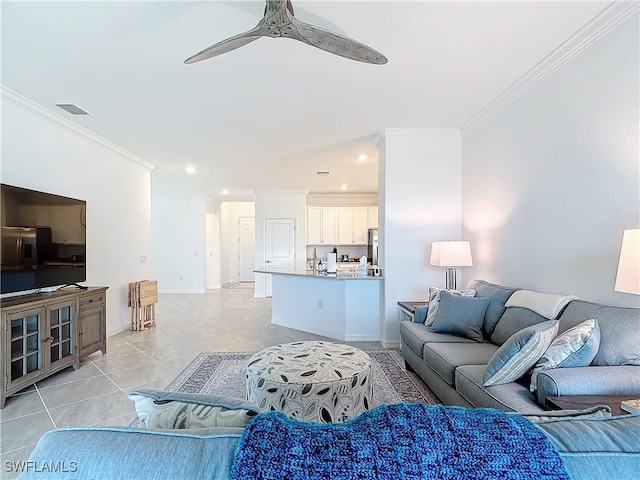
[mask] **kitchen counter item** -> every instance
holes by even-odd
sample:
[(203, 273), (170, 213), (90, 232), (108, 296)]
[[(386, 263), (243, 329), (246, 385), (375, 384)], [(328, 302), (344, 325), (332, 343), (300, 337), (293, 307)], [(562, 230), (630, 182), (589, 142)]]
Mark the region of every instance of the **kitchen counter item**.
[(327, 267), (326, 269), (327, 273), (336, 273), (336, 258), (337, 254), (335, 253), (328, 253), (327, 256)]

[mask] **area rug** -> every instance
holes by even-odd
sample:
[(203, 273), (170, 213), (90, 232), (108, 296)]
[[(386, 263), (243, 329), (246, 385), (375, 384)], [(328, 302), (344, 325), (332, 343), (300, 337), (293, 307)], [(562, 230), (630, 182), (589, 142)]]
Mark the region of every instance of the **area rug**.
[[(172, 391), (231, 396), (245, 400), (245, 385), (246, 377), (245, 372), (247, 361), (254, 353), (200, 353), (164, 390)], [(395, 350), (376, 350), (367, 352), (372, 362), (373, 380), (373, 397), (372, 406), (405, 402), (422, 402), (431, 404), (440, 403), (435, 396), (416, 374), (407, 371), (404, 367), (404, 361), (400, 353)]]

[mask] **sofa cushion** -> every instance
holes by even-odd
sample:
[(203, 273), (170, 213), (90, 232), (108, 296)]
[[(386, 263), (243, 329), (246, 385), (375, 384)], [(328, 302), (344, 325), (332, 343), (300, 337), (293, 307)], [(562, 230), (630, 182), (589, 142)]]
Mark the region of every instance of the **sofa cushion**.
[(417, 323), (410, 321), (402, 321), (400, 324), (400, 334), (403, 342), (409, 346), (413, 351), (422, 356), (423, 350), (425, 343), (476, 343), (472, 340), (457, 336), (432, 332), (423, 324)]
[(640, 415), (625, 415), (599, 419), (556, 419), (535, 423), (550, 439), (562, 457), (566, 468), (574, 480), (593, 479), (636, 479), (640, 470)]
[[(29, 458), (38, 468), (26, 468), (20, 476), (21, 480), (30, 479), (64, 480), (77, 479), (169, 479), (182, 480), (206, 478), (213, 480), (228, 480), (238, 444), (245, 429), (233, 428), (205, 428), (190, 430), (153, 430), (126, 428), (93, 427), (89, 428), (68, 428), (49, 431), (42, 436)], [(58, 463), (68, 467), (53, 469), (43, 472), (42, 467), (45, 463), (51, 465)], [(74, 472), (70, 471), (72, 461)]]
[(139, 419), (146, 428), (183, 429), (210, 427), (245, 427), (251, 419), (260, 413), (256, 406), (248, 402), (235, 398), (210, 395), (148, 390), (131, 391), (128, 395), (134, 402)]
[(490, 300), (485, 298), (476, 298), (465, 296), (455, 295), (445, 290), (440, 292), (439, 308), (434, 321), (430, 328), (434, 333), (445, 333), (462, 336), (479, 342), (483, 342), (483, 336), (482, 329), (485, 313), (489, 304)]
[(522, 329), (550, 320), (526, 308), (520, 307), (508, 307), (500, 320), (496, 326), (491, 338), (491, 342), (497, 345), (502, 345), (517, 332)]
[(476, 407), (496, 408), (505, 411), (520, 411), (532, 413), (541, 413), (545, 411), (537, 405), (534, 396), (528, 391), (528, 378), (524, 377), (515, 382), (487, 387), (482, 386), (485, 369), (485, 365), (465, 365), (457, 368), (455, 374), (455, 383), (457, 392), (467, 401)]
[(433, 324), (440, 308), (440, 296), (442, 291), (446, 291), (453, 295), (472, 297), (476, 295), (476, 291), (472, 289), (456, 290), (452, 290), (440, 289), (440, 288), (431, 286), (429, 289), (429, 300), (427, 308), (428, 308), (426, 316), (424, 321), (425, 325), (430, 326)]
[(533, 370), (531, 378), (530, 391), (533, 392), (537, 389), (537, 377), (539, 372), (545, 369), (558, 368), (588, 366), (598, 351), (600, 340), (600, 332), (597, 320), (590, 319), (575, 326), (558, 336), (551, 344), (543, 356), (536, 364)]
[(424, 345), (423, 356), (424, 361), (428, 365), (450, 385), (454, 385), (455, 377), (455, 369), (462, 365), (485, 365), (499, 347), (489, 343), (475, 344), (461, 343), (429, 343)]
[(559, 318), (560, 322), (560, 333), (588, 319), (594, 318), (598, 320), (601, 338), (598, 352), (592, 361), (591, 365), (603, 366), (624, 365), (640, 365), (640, 308), (606, 306), (575, 299), (566, 308)]
[(487, 386), (512, 382), (520, 378), (532, 368), (545, 352), (557, 334), (558, 326), (558, 320), (552, 320), (528, 327), (516, 333), (498, 349), (489, 361), (485, 372), (483, 385)]
[(469, 288), (476, 290), (476, 297), (487, 298), (491, 300), (486, 312), (483, 329), (489, 337), (492, 334), (496, 325), (505, 311), (505, 303), (511, 295), (518, 288), (510, 288), (490, 283), (483, 280), (474, 280), (469, 286)]

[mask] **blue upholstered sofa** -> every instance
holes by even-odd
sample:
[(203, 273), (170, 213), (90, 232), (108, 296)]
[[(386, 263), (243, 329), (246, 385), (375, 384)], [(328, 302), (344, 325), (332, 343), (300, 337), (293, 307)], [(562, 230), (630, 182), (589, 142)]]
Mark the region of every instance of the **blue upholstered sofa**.
[[(228, 480), (242, 452), (244, 428), (216, 426), (196, 428), (116, 428), (100, 427), (59, 429), (46, 433), (39, 441), (28, 461), (22, 465), (21, 479), (75, 479), (112, 480), (117, 479)], [(573, 480), (601, 479), (616, 480), (636, 480), (640, 471), (640, 415), (606, 416), (608, 406), (553, 418), (532, 419), (533, 426), (516, 413), (506, 413), (496, 410), (476, 410), (481, 414), (495, 414), (518, 417), (515, 432), (520, 432), (522, 427), (544, 433), (532, 435), (548, 439), (554, 456), (558, 453), (567, 472)], [(473, 453), (475, 448), (490, 441), (475, 422), (471, 429), (481, 441), (472, 441), (463, 435), (454, 435), (458, 442), (454, 452), (444, 449), (445, 462), (428, 460), (430, 449), (421, 448), (420, 440), (401, 432), (400, 451), (421, 453), (417, 458), (432, 470), (425, 478), (463, 478), (459, 475), (451, 476), (451, 463), (465, 462), (475, 465), (485, 465), (488, 460)], [(317, 431), (311, 425), (306, 449), (297, 448), (286, 450), (284, 454), (294, 465), (310, 453), (309, 444), (315, 456), (325, 457), (322, 441), (327, 439), (312, 440)], [(525, 458), (510, 453), (497, 455), (497, 462), (505, 468), (518, 464), (528, 468), (528, 464), (537, 460), (523, 439)], [(311, 479), (364, 478), (360, 476), (337, 476), (331, 472), (315, 468), (307, 475), (294, 477)], [(269, 429), (269, 445), (277, 444), (278, 435), (282, 435), (283, 445), (290, 436), (277, 429)], [(366, 438), (386, 435), (388, 431), (397, 430), (393, 423), (386, 428), (373, 427)], [(353, 443), (355, 456), (362, 455), (370, 461), (367, 444)], [(272, 465), (272, 457), (268, 453), (266, 462), (277, 475), (259, 478), (277, 478), (278, 465)], [(368, 470), (365, 478), (395, 478), (387, 471), (373, 477)], [(179, 409), (176, 426), (184, 423), (184, 411)], [(493, 474), (482, 478), (501, 480), (505, 476)], [(170, 396), (159, 401), (159, 405), (171, 405)], [(193, 402), (207, 402), (206, 398), (195, 395)], [(194, 411), (197, 418), (201, 417), (202, 409), (200, 404)], [(248, 418), (246, 428), (250, 429), (257, 420)], [(403, 478), (424, 478), (413, 472)], [(411, 448), (403, 450), (402, 444), (410, 440)], [(494, 426), (493, 431), (505, 432), (502, 426)], [(189, 401), (189, 394), (182, 394), (182, 401)], [(511, 442), (520, 445), (522, 441), (515, 437)], [(468, 410), (457, 407), (442, 407), (446, 409)], [(533, 478), (512, 475), (508, 478)], [(226, 405), (237, 401), (230, 398)], [(146, 414), (139, 409), (140, 417)], [(407, 426), (413, 429), (413, 421)], [(258, 432), (259, 441), (263, 436)], [(561, 476), (547, 478), (567, 478)]]
[[(447, 312), (438, 312), (443, 320), (438, 326), (438, 316), (431, 326), (424, 325), (427, 309), (417, 313), (413, 321), (403, 321), (400, 325), (401, 349), (408, 368), (416, 372), (445, 405), (484, 407), (524, 413), (540, 412), (546, 409), (545, 398), (550, 396), (581, 395), (627, 395), (631, 398), (640, 398), (640, 309), (608, 306), (588, 302), (569, 296), (549, 295), (496, 285), (477, 279), (469, 285), (474, 298), (444, 294), (448, 302), (458, 301), (449, 310), (458, 314), (457, 318), (445, 318)], [(489, 363), (496, 364), (496, 356), (506, 353), (504, 348), (513, 347), (514, 338), (526, 330), (558, 328), (548, 339), (559, 336), (589, 319), (597, 320), (598, 336), (593, 359), (584, 366), (541, 369), (537, 376), (537, 390), (532, 393), (531, 364), (520, 377), (512, 381), (486, 386)], [(476, 325), (458, 321), (460, 316), (472, 317), (479, 307), (482, 315)], [(513, 301), (516, 296), (521, 301)]]

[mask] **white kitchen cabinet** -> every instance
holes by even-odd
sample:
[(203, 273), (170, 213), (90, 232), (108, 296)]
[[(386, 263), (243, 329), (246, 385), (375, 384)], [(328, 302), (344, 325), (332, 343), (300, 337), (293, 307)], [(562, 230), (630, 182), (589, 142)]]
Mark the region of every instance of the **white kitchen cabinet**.
[(368, 212), (368, 207), (339, 207), (338, 212), (338, 244), (343, 245), (363, 245), (367, 244)]
[(353, 244), (353, 207), (338, 207), (338, 244), (342, 245), (349, 244), (349, 245)]
[(377, 206), (375, 207), (367, 207), (368, 212), (367, 213), (368, 221), (367, 228), (378, 228), (378, 208)]
[(20, 222), (20, 226), (43, 227), (49, 227), (51, 223), (51, 206), (29, 205), (20, 205), (18, 208)]
[(67, 206), (51, 206), (51, 213), (52, 242), (62, 244), (85, 244), (86, 233), (85, 207), (81, 205), (69, 205)]
[(338, 207), (308, 207), (307, 212), (307, 245), (333, 245), (337, 244), (338, 226)]
[(353, 207), (353, 244), (367, 244), (368, 217), (368, 207)]

